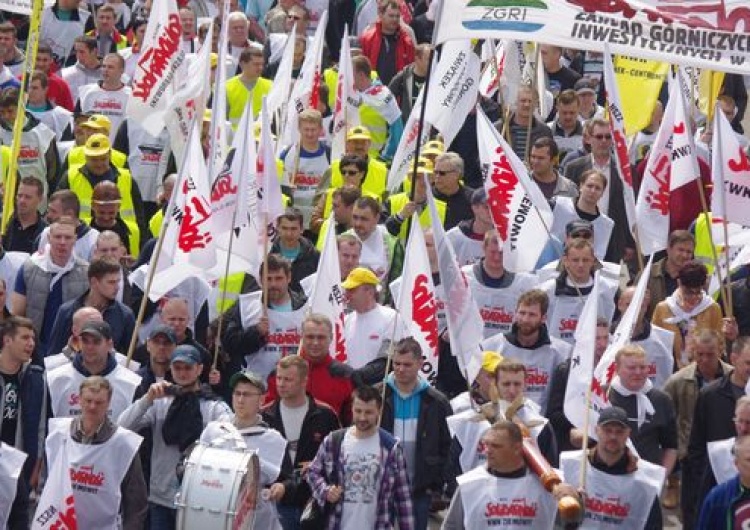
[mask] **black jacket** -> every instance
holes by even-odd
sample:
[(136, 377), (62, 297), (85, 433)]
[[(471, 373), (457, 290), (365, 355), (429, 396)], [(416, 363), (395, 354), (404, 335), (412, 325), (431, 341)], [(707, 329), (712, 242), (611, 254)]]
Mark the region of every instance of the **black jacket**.
[[(319, 447), (325, 437), (331, 432), (340, 428), (339, 421), (333, 409), (324, 403), (315, 400), (308, 394), (308, 410), (303, 420), (293, 465), (295, 472), (295, 476), (303, 463), (312, 461), (317, 453)], [(276, 430), (286, 438), (279, 400), (278, 399), (264, 407), (261, 412), (263, 420), (270, 427)], [(303, 507), (311, 495), (309, 487), (305, 480), (299, 480), (292, 496), (285, 495), (280, 504)]]
[[(291, 280), (290, 289), (298, 294), (304, 292), (300, 284), (301, 280), (317, 271), (320, 257), (320, 253), (307, 238), (300, 237), (300, 251), (297, 257), (292, 261), (291, 272)], [(278, 238), (271, 247), (270, 252), (281, 255), (280, 244)]]
[[(445, 419), (452, 414), (452, 409), (446, 397), (438, 391), (430, 387), (421, 393), (419, 417), (417, 425), (417, 435), (414, 479), (411, 485), (413, 494), (418, 495), (429, 491), (436, 492), (441, 492), (449, 472), (450, 464), (450, 458), (451, 436)], [(389, 385), (386, 385), (381, 422), (381, 427), (390, 433), (394, 432), (394, 421), (393, 392)]]

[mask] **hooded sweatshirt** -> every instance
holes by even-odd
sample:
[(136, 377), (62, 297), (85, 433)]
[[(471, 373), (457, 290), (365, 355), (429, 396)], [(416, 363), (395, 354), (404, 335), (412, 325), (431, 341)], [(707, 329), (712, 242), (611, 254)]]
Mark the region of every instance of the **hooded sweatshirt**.
[(392, 372), (386, 379), (386, 383), (393, 389), (393, 403), (394, 415), (393, 436), (401, 440), (407, 465), (407, 469), (410, 482), (414, 482), (418, 423), (421, 406), (422, 393), (429, 389), (429, 385), (424, 379), (419, 378), (416, 386), (409, 395), (403, 395), (396, 386)]

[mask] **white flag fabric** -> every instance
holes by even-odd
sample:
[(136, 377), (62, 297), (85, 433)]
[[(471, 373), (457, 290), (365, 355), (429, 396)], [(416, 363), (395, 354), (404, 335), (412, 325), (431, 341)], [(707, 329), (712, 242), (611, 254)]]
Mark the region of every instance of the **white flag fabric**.
[(669, 231), (670, 213), (670, 183), (672, 148), (672, 131), (675, 121), (675, 108), (677, 100), (682, 98), (678, 83), (673, 83), (661, 124), (649, 153), (636, 204), (636, 220), (639, 242), (643, 254), (648, 255), (666, 249)]
[(523, 83), (522, 71), (526, 62), (522, 44), (517, 41), (508, 39), (504, 39), (502, 44), (503, 48), (503, 58), (502, 69), (500, 73), (500, 88), (502, 96), (502, 101), (507, 105), (514, 105), (517, 99), (517, 93), (519, 88)]
[(477, 101), (478, 87), (478, 81), (481, 67), (479, 57), (473, 52), (471, 40), (447, 42), (443, 47), (439, 61), (430, 81), (429, 94), (425, 116), (426, 121), (433, 125), (442, 134), (445, 145), (450, 145), (463, 125), (468, 114)]
[(308, 48), (299, 75), (292, 89), (285, 122), (283, 129), (283, 137), (280, 144), (288, 146), (295, 145), (299, 140), (299, 131), (297, 126), (299, 114), (307, 108), (315, 108), (318, 100), (318, 91), (321, 81), (322, 54), (324, 45), (324, 39), (328, 18), (328, 12), (326, 9), (322, 14), (315, 32), (312, 46)]
[(223, 169), (223, 165), (229, 151), (228, 146), (227, 110), (226, 93), (227, 70), (225, 66), (227, 60), (228, 46), (228, 28), (229, 2), (224, 2), (222, 17), (222, 24), (218, 44), (218, 64), (215, 75), (212, 104), (212, 113), (210, 127), (210, 142), (208, 167), (209, 171), (210, 182), (213, 183)]
[(272, 117), (282, 112), (288, 100), (292, 87), (292, 82), (293, 60), (296, 37), (297, 26), (296, 22), (286, 41), (284, 48), (274, 80), (273, 86), (267, 95), (268, 103), (268, 112)]
[(0, 528), (7, 528), (7, 524), (12, 506), (15, 499), (18, 485), (18, 481), (23, 470), (24, 463), (29, 455), (4, 442), (0, 441)]
[(498, 91), (500, 84), (500, 77), (502, 73), (505, 53), (504, 45), (501, 42), (497, 47), (493, 39), (486, 39), (482, 49), (482, 60), (486, 62), (479, 82), (478, 91), (482, 96), (490, 98)]
[(538, 186), (531, 180), (524, 165), (498, 132), (479, 106), (477, 106), (477, 131), (481, 164), (488, 168), (484, 184), (493, 221), (503, 244), (503, 260), (505, 268), (514, 272), (526, 272), (534, 270), (539, 257), (548, 241), (548, 228), (552, 225), (553, 215), (550, 207)]
[[(419, 117), (421, 110), (424, 89), (420, 89), (419, 93), (406, 124), (398, 146), (393, 158), (388, 175), (387, 189), (394, 193), (401, 185), (407, 177), (416, 152), (417, 144), (419, 136)], [(419, 140), (420, 152), (429, 139), (430, 124), (425, 122), (423, 128), (422, 134)]]
[(60, 451), (51, 465), (48, 477), (38, 503), (31, 526), (32, 530), (77, 530), (78, 526), (74, 498), (70, 476), (70, 465), (65, 451)]
[(181, 49), (182, 27), (176, 0), (161, 0), (153, 4), (146, 29), (141, 53), (136, 66), (132, 84), (132, 94), (127, 107), (127, 116), (140, 123), (147, 132), (156, 137), (165, 126), (165, 116), (175, 90), (173, 80), (185, 58), (185, 52)]
[(349, 129), (360, 124), (357, 90), (354, 85), (354, 76), (349, 41), (348, 28), (346, 26), (342, 37), (340, 57), (336, 90), (335, 106), (333, 111), (331, 159), (336, 160), (341, 158), (345, 151), (346, 134)]
[(186, 278), (192, 276), (207, 277), (206, 272), (217, 264), (216, 248), (213, 242), (215, 237), (206, 164), (199, 141), (198, 125), (194, 123), (189, 137), (185, 158), (181, 169), (167, 211), (166, 230), (160, 255), (154, 254), (151, 264), (158, 260), (149, 296), (152, 301), (156, 301)]
[(578, 429), (583, 429), (586, 424), (586, 417), (588, 413), (588, 424), (591, 429), (596, 423), (602, 403), (596, 394), (591, 393), (591, 409), (585, 406), (591, 385), (594, 371), (596, 334), (598, 310), (599, 274), (597, 271), (594, 280), (594, 284), (590, 294), (587, 298), (581, 313), (574, 335), (575, 339), (570, 361), (570, 367), (564, 401), (564, 413), (567, 419)]
[(616, 368), (615, 357), (618, 351), (626, 344), (630, 342), (634, 330), (640, 314), (640, 310), (644, 300), (652, 265), (653, 256), (651, 256), (646, 266), (642, 272), (630, 305), (623, 315), (612, 337), (610, 344), (602, 356), (594, 371), (594, 380), (592, 385), (593, 393), (600, 399), (607, 401), (604, 388), (609, 385), (614, 377)]
[(324, 314), (330, 319), (334, 326), (334, 338), (331, 344), (330, 351), (331, 356), (338, 361), (344, 363), (348, 360), (344, 335), (344, 318), (345, 314), (344, 291), (341, 285), (341, 274), (336, 236), (334, 228), (335, 224), (333, 211), (329, 217), (329, 227), (326, 233), (326, 237), (320, 257), (319, 265), (314, 287), (309, 303), (311, 312)]
[[(685, 99), (681, 91), (675, 94), (676, 98), (672, 140), (672, 145), (670, 189), (672, 191), (696, 180), (700, 179), (700, 172), (698, 164), (690, 120), (686, 112)], [(670, 95), (670, 99), (674, 96)]]
[[(197, 117), (199, 126), (203, 117), (209, 92), (210, 68), (210, 46), (203, 46), (187, 67), (188, 73), (169, 101), (169, 106), (165, 114), (165, 120), (173, 152), (177, 161), (183, 161), (184, 153), (193, 120)], [(206, 42), (211, 42), (213, 31), (213, 24), (211, 24), (207, 33)], [(202, 153), (202, 148), (199, 141), (198, 146)], [(217, 121), (221, 118), (216, 116)]]
[(714, 222), (724, 219), (728, 222), (733, 222), (745, 226), (750, 226), (750, 161), (747, 154), (742, 148), (729, 122), (717, 104), (713, 119), (712, 162), (713, 190), (711, 198), (711, 209)]
[(271, 131), (271, 119), (267, 107), (267, 98), (264, 98), (261, 113), (261, 132), (258, 162), (259, 160), (258, 171), (260, 194), (259, 214), (263, 217), (265, 223), (269, 224), (269, 229), (273, 230), (271, 225), (275, 225), (276, 220), (284, 211), (282, 191), (279, 183), (273, 139)]
[(629, 157), (624, 115), (613, 65), (608, 46), (605, 43), (604, 54), (604, 84), (606, 92), (608, 114), (612, 132), (615, 156), (618, 170), (623, 186), (623, 196), (629, 230), (632, 232), (636, 222), (635, 205), (635, 195), (633, 186), (632, 171)]
[(252, 105), (246, 105), (239, 123), (237, 133), (234, 137), (232, 149), (227, 156), (221, 172), (217, 176), (212, 184), (211, 195), (211, 203), (214, 220), (216, 235), (232, 230), (237, 229), (249, 221), (251, 198), (253, 202), (253, 211), (257, 211), (257, 206), (254, 204), (257, 200), (257, 157), (252, 118)]
[(471, 292), (468, 282), (456, 259), (455, 252), (445, 233), (440, 216), (439, 217), (431, 189), (428, 185), (426, 190), (435, 247), (437, 254), (441, 285), (444, 292), (445, 300), (446, 318), (452, 353), (456, 358), (468, 381), (473, 382), (481, 369), (482, 355), (480, 343), (483, 337), (484, 323)]
[(439, 353), (438, 344), (439, 335), (437, 313), (437, 300), (423, 230), (420, 224), (418, 213), (414, 213), (411, 220), (411, 225), (405, 254), (401, 290), (397, 305), (399, 317), (404, 321), (409, 333), (421, 345), (423, 358), (421, 372), (427, 381), (434, 385), (437, 377)]

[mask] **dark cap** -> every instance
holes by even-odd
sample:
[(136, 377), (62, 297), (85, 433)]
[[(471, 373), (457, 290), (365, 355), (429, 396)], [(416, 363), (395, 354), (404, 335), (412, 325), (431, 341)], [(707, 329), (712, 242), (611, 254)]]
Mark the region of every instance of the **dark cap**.
[(265, 381), (260, 376), (249, 370), (243, 370), (232, 375), (229, 381), (229, 385), (231, 389), (234, 389), (237, 384), (241, 382), (246, 382), (251, 384), (257, 388), (263, 393), (267, 392), (267, 387)]
[(592, 223), (590, 221), (579, 219), (577, 219), (570, 222), (566, 225), (566, 236), (570, 236), (579, 232), (586, 231), (593, 235), (594, 232)]
[(601, 411), (596, 425), (605, 425), (611, 423), (618, 423), (625, 427), (629, 427), (627, 414), (621, 407), (612, 407), (606, 408)]
[(182, 362), (193, 365), (202, 364), (202, 361), (200, 353), (195, 347), (186, 344), (178, 346), (172, 353), (170, 361), (171, 363)]
[(95, 336), (106, 341), (112, 339), (111, 329), (108, 323), (104, 321), (87, 321), (82, 327), (79, 334), (82, 335), (86, 334)]
[(172, 344), (177, 344), (177, 340), (172, 328), (163, 324), (161, 324), (154, 327), (150, 332), (148, 336), (148, 340), (151, 340), (161, 335), (168, 339)]
[(577, 81), (574, 86), (574, 90), (578, 93), (588, 92), (596, 94), (598, 90), (598, 83), (596, 80), (589, 78), (583, 77)]

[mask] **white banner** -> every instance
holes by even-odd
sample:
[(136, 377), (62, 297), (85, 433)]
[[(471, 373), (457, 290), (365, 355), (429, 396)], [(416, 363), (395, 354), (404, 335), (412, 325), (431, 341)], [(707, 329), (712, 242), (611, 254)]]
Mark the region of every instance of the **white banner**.
[(348, 28), (346, 26), (342, 39), (338, 75), (336, 90), (335, 106), (333, 110), (332, 133), (331, 160), (339, 160), (345, 151), (346, 134), (349, 129), (360, 124), (359, 109), (359, 100), (354, 82), (354, 77), (349, 40)]
[(439, 61), (430, 81), (429, 95), (424, 119), (441, 132), (445, 145), (450, 145), (463, 125), (468, 114), (477, 101), (478, 87), (481, 66), (479, 58), (473, 51), (471, 40), (446, 43), (443, 47)]
[(151, 136), (158, 136), (165, 125), (165, 114), (174, 93), (174, 77), (185, 59), (185, 52), (181, 48), (182, 28), (176, 0), (160, 0), (153, 5), (144, 37), (144, 44), (135, 68), (132, 84), (132, 93), (127, 109), (127, 116), (141, 124)]
[(485, 183), (490, 211), (499, 236), (503, 243), (503, 261), (506, 268), (514, 272), (525, 272), (534, 270), (539, 257), (548, 241), (547, 228), (552, 226), (553, 214), (538, 185), (531, 180), (525, 167), (478, 106), (477, 111), (477, 133), (481, 164), (488, 168)]
[(750, 63), (750, 16), (746, 0), (631, 0), (526, 0), (522, 1), (474, 0), (443, 0), (434, 37), (437, 44), (453, 39), (496, 38), (500, 35), (507, 38), (542, 42), (565, 47), (601, 52), (605, 43), (609, 44), (613, 53), (659, 60), (677, 64), (693, 65), (710, 69), (745, 74)]
[[(24, 15), (30, 15), (32, 11), (32, 6), (35, 0), (0, 0), (0, 10), (7, 11)], [(55, 4), (55, 0), (44, 0), (44, 8), (50, 7)]]
[(414, 213), (411, 220), (411, 226), (405, 254), (401, 290), (397, 303), (398, 317), (403, 319), (409, 332), (422, 348), (422, 362), (421, 373), (433, 386), (437, 377), (439, 355), (438, 338), (437, 301), (423, 230), (420, 224), (418, 213)]
[(336, 360), (344, 363), (348, 361), (343, 329), (345, 313), (344, 291), (341, 285), (341, 273), (335, 229), (334, 213), (331, 212), (328, 221), (328, 228), (325, 235), (325, 241), (321, 254), (313, 291), (309, 303), (311, 312), (326, 315), (334, 325), (334, 337), (330, 349), (331, 356)]
[[(424, 90), (421, 89), (416, 100), (406, 124), (397, 149), (392, 162), (388, 175), (387, 189), (394, 193), (401, 185), (407, 177), (410, 169), (411, 163), (415, 156), (418, 138), (419, 118), (421, 109)], [(430, 124), (425, 121), (421, 138), (419, 142), (421, 154), (422, 149), (429, 139)]]

